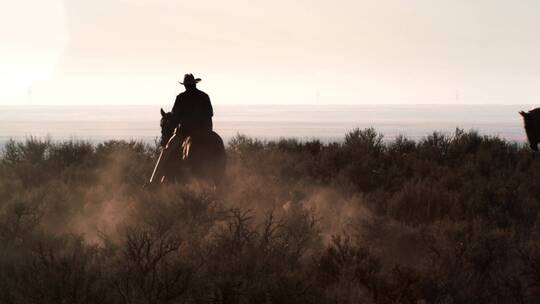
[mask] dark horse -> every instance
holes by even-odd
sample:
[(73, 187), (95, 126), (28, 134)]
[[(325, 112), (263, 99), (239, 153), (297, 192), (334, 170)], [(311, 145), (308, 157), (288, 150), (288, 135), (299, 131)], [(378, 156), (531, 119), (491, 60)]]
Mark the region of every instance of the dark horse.
[[(216, 185), (220, 183), (224, 176), (226, 161), (225, 147), (223, 141), (219, 135), (213, 131), (200, 131), (188, 136), (178, 145), (169, 148), (172, 155), (164, 159), (164, 151), (162, 150), (161, 154), (151, 179), (150, 183), (170, 181), (183, 181), (192, 178), (214, 183)], [(165, 113), (161, 108), (161, 145), (163, 149), (169, 144), (169, 140), (173, 135), (177, 125), (171, 112)]]
[(538, 144), (540, 141), (540, 108), (536, 108), (527, 112), (521, 111), (519, 112), (524, 120), (524, 126), (530, 147), (534, 151), (538, 151)]

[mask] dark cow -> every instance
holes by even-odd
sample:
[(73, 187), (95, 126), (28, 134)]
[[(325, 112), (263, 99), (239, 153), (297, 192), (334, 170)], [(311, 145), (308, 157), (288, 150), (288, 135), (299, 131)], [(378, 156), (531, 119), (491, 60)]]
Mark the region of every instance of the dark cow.
[(536, 108), (527, 112), (522, 111), (518, 113), (524, 118), (524, 125), (526, 132), (529, 144), (531, 149), (538, 152), (538, 144), (540, 141), (540, 108)]

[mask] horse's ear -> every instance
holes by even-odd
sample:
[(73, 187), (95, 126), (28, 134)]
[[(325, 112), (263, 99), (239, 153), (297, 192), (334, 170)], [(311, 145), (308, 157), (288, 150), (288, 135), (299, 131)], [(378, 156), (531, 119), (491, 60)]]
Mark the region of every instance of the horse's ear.
[(162, 108), (160, 110), (161, 115), (164, 117), (166, 114)]

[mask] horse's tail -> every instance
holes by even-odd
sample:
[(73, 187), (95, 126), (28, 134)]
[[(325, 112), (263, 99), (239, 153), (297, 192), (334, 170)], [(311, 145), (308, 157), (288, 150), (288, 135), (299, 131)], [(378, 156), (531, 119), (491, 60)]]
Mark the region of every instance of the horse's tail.
[(226, 154), (225, 146), (223, 141), (221, 137), (215, 132), (211, 130), (210, 134), (210, 142), (212, 142), (213, 149), (215, 157), (215, 169), (214, 182), (219, 183), (225, 178), (225, 170), (227, 161)]
[(189, 157), (192, 168), (195, 172), (194, 173), (201, 176), (212, 179), (217, 184), (221, 182), (225, 177), (226, 159), (226, 155), (224, 143), (221, 137), (216, 132), (212, 131), (210, 132), (193, 136), (191, 149)]

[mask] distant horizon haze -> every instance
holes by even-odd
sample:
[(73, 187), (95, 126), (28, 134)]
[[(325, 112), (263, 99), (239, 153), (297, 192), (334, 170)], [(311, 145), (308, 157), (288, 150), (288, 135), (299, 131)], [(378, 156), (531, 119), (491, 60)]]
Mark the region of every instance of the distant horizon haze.
[[(276, 103), (229, 103), (225, 104), (218, 102), (212, 102), (214, 106), (228, 106), (232, 107), (239, 106), (248, 106), (252, 107), (265, 106), (282, 106), (286, 107), (293, 106), (330, 106), (334, 107), (349, 106), (401, 106), (405, 107), (424, 106), (492, 106), (517, 106), (534, 107), (532, 108), (540, 107), (540, 99), (538, 103), (522, 103), (518, 104), (514, 103), (446, 103), (364, 103), (298, 103), (294, 104)], [(126, 104), (124, 103), (90, 103), (76, 104), (34, 103), (10, 103), (0, 104), (0, 106), (19, 107), (48, 107), (103, 107), (110, 106), (119, 107), (158, 106), (163, 105), (164, 110), (169, 107), (172, 108), (174, 101), (174, 96), (172, 100), (173, 101), (160, 103), (155, 102)]]
[[(477, 131), (483, 135), (498, 136), (507, 140), (524, 143), (526, 139), (522, 117), (517, 112), (530, 109), (531, 105), (472, 105), (277, 105), (214, 105), (214, 129), (227, 141), (239, 134), (262, 140), (274, 140), (279, 138), (306, 140), (316, 139), (326, 142), (343, 140), (346, 133), (356, 128), (362, 129), (372, 127), (385, 136), (385, 140), (391, 140), (400, 134), (415, 140), (420, 139), (436, 131), (451, 134), (458, 128)], [(113, 139), (120, 140), (134, 139), (152, 143), (160, 134), (160, 107), (170, 112), (170, 108), (165, 105), (107, 105), (95, 106), (67, 105), (55, 106), (50, 105), (38, 106), (0, 106), (0, 145), (10, 139), (23, 140), (29, 136), (48, 137), (54, 140), (78, 139), (99, 142)]]

